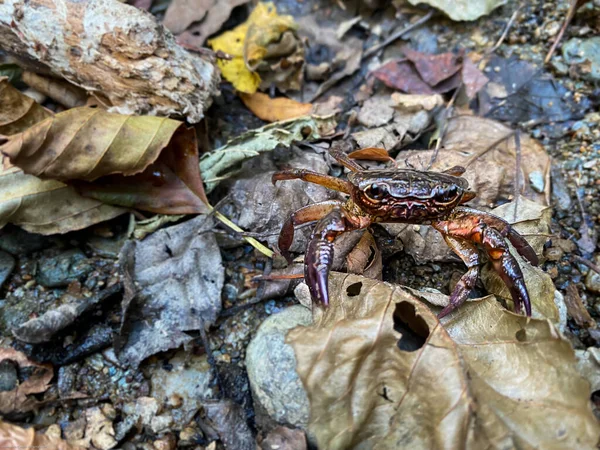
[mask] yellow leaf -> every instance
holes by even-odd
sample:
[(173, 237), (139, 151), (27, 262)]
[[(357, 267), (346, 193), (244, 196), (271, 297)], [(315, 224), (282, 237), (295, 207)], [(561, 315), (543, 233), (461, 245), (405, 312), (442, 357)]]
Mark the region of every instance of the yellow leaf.
[(253, 94), (260, 84), (260, 76), (251, 69), (263, 60), (267, 52), (267, 45), (280, 40), (282, 34), (288, 30), (295, 30), (297, 26), (291, 16), (279, 16), (273, 3), (259, 3), (245, 22), (234, 29), (224, 33), (214, 39), (207, 42), (216, 51), (222, 51), (232, 56), (232, 60), (219, 60), (218, 64), (224, 78), (232, 83), (236, 89), (244, 93)]
[(251, 95), (241, 93), (240, 97), (248, 109), (250, 109), (256, 116), (265, 121), (272, 122), (296, 118), (310, 114), (312, 110), (312, 104), (308, 103), (301, 103), (285, 97), (276, 98), (272, 98), (265, 94), (258, 92)]

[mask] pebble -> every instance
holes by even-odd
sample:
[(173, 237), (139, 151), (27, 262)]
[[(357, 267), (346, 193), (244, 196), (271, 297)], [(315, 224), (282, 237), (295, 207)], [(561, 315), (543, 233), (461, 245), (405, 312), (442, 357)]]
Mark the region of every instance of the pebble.
[(566, 42), (562, 47), (563, 56), (567, 64), (573, 64), (577, 65), (586, 63), (590, 64), (589, 70), (582, 70), (580, 74), (582, 77), (592, 81), (596, 81), (600, 80), (600, 37), (597, 36), (586, 39), (574, 38)]
[(309, 325), (312, 321), (312, 315), (310, 310), (300, 305), (295, 305), (269, 317), (262, 323), (247, 349), (246, 365), (254, 401), (260, 404), (272, 419), (282, 424), (287, 424), (300, 428), (307, 428), (309, 413), (309, 405), (306, 392), (296, 372), (296, 359), (292, 347), (284, 342), (288, 331), (300, 325)]
[(38, 264), (38, 271), (36, 275), (36, 279), (38, 283), (46, 287), (61, 287), (69, 285), (73, 281), (81, 280), (89, 273), (93, 270), (93, 266), (89, 264), (86, 256), (81, 250), (73, 249), (61, 253), (53, 257), (43, 256)]
[(25, 255), (46, 248), (51, 245), (52, 240), (46, 236), (27, 232), (22, 229), (16, 227), (9, 230), (2, 230), (0, 237), (0, 249), (5, 251), (14, 255)]
[(545, 184), (544, 175), (539, 171), (534, 171), (529, 174), (529, 178), (531, 185), (531, 186), (535, 191), (539, 193), (543, 193), (544, 191)]
[(13, 271), (15, 264), (15, 260), (9, 253), (0, 250), (0, 287), (1, 289), (4, 283)]

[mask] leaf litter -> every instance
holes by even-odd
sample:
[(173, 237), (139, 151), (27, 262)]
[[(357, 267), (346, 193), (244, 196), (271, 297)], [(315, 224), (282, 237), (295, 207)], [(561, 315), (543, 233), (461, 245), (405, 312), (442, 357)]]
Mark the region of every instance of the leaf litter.
[[(233, 9), (246, 2), (172, 1), (164, 22), (179, 34), (178, 43), (224, 66), (237, 57), (230, 79), (236, 86), (264, 91), (239, 95), (256, 117), (276, 123), (244, 132), (245, 123), (239, 123), (233, 141), (203, 154), (200, 167), (212, 199), (225, 199), (216, 207), (232, 217), (230, 237), (214, 231), (210, 214), (156, 232), (167, 223), (161, 215), (148, 219), (145, 241), (129, 242), (121, 258), (127, 294), (122, 303), (121, 328), (115, 341), (121, 363), (142, 368), (149, 362), (171, 376), (170, 356), (177, 346), (187, 363), (198, 349), (193, 342), (212, 326), (220, 327), (221, 295), (226, 306), (248, 297), (250, 302), (233, 306), (245, 308), (258, 301), (248, 296), (254, 288), (232, 297), (232, 279), (238, 275), (249, 279), (254, 267), (243, 266), (243, 274), (231, 274), (230, 258), (248, 259), (228, 248), (253, 235), (274, 245), (280, 223), (294, 209), (322, 198), (338, 198), (336, 193), (297, 182), (271, 186), (269, 178), (274, 169), (303, 166), (339, 177), (343, 172), (336, 164), (330, 167), (320, 155), (342, 134), (364, 149), (354, 153), (370, 167), (403, 166), (441, 170), (459, 163), (467, 166), (467, 178), (481, 196), (472, 203), (485, 210), (500, 205), (493, 211), (515, 224), (541, 255), (550, 235), (550, 162), (542, 147), (524, 135), (516, 145), (513, 131), (494, 121), (473, 117), (464, 102), (474, 97), (492, 116), (518, 97), (502, 95), (510, 88), (490, 63), (483, 74), (471, 60), (479, 61), (478, 52), (428, 53), (411, 50), (431, 47), (410, 36), (403, 60), (363, 59), (363, 48), (375, 49), (365, 37), (383, 39), (386, 48), (389, 24), (349, 4), (342, 15), (336, 6), (309, 12), (311, 4), (275, 6), (259, 3), (253, 12), (257, 16), (236, 28), (246, 8)], [(334, 278), (337, 293), (346, 303), (328, 311), (313, 309), (317, 322), (305, 337), (300, 329), (292, 332), (311, 352), (299, 354), (298, 368), (317, 353), (325, 357), (308, 370), (326, 375), (308, 386), (316, 392), (311, 400), (318, 443), (327, 448), (346, 448), (358, 441), (368, 448), (459, 446), (471, 448), (554, 444), (559, 439), (584, 449), (598, 431), (589, 409), (589, 392), (575, 373), (571, 349), (551, 324), (568, 333), (558, 294), (549, 275), (521, 261), (529, 288), (534, 295), (534, 318), (530, 321), (505, 311), (493, 297), (472, 300), (442, 324), (416, 298), (443, 306), (448, 298), (439, 292), (406, 291), (363, 278)], [(199, 435), (230, 448), (255, 448), (254, 437), (245, 420), (255, 414), (226, 400), (205, 403), (201, 418), (198, 404), (179, 416), (177, 438), (165, 426), (178, 401), (175, 395), (167, 401), (145, 400), (154, 412), (146, 419), (139, 418), (137, 436), (156, 436), (155, 446), (191, 442)], [(99, 177), (103, 183), (66, 180), (88, 195), (132, 208), (164, 212), (175, 194), (164, 187), (165, 171), (152, 163), (147, 179), (116, 174)], [(337, 239), (335, 268), (388, 280), (389, 239), (375, 229)], [(106, 449), (118, 444), (135, 424), (124, 426), (109, 403), (104, 407), (85, 407), (64, 434), (71, 441)], [(422, 226), (409, 225), (400, 245), (420, 264), (449, 256), (447, 246)], [(47, 341), (77, 317), (77, 311), (52, 323), (47, 316), (33, 317), (24, 332)], [(456, 20), (459, 12), (466, 21), (488, 13), (502, 2), (473, 2), (456, 12), (436, 0), (435, 5)], [(200, 357), (219, 374), (232, 358), (222, 348), (213, 353), (210, 345)], [(504, 285), (484, 270), (482, 281), (488, 291), (510, 308)], [(215, 54), (200, 48), (204, 41), (222, 29), (227, 40)], [(540, 124), (550, 116), (569, 121), (582, 109), (561, 116), (542, 101), (537, 112)], [(27, 110), (43, 111), (33, 102), (24, 102), (16, 123), (23, 117), (27, 125), (16, 129), (13, 135), (46, 118), (30, 121)], [(197, 127), (204, 149), (219, 141), (209, 123)], [(294, 437), (276, 428), (271, 445), (285, 445), (288, 438), (304, 446), (303, 433)], [(343, 110), (343, 116), (323, 117), (313, 100), (323, 95), (323, 105)], [(178, 177), (184, 168), (198, 167), (198, 162), (179, 163), (174, 152), (166, 163)], [(201, 213), (211, 211), (199, 189), (192, 190)], [(302, 251), (307, 230), (299, 230), (295, 250)], [(379, 73), (382, 83), (361, 79), (370, 72)], [(427, 139), (439, 145), (432, 151), (413, 150), (427, 145)], [(228, 119), (211, 117), (219, 131)], [(397, 4), (399, 17), (415, 11)], [(332, 341), (309, 338), (328, 331)], [(283, 303), (264, 304), (268, 314)], [(186, 429), (184, 416), (198, 422)], [(195, 187), (203, 185), (194, 169)], [(549, 425), (556, 436), (541, 430)], [(414, 85), (425, 92), (414, 96)], [(211, 213), (222, 220), (220, 210)], [(166, 194), (164, 205), (157, 199)]]
[(518, 316), (505, 310), (491, 297), (468, 303), (440, 323), (432, 312), (411, 294), (399, 287), (353, 275), (334, 274), (330, 279), (335, 294), (329, 309), (316, 309), (315, 324), (289, 331), (288, 338), (296, 353), (298, 372), (310, 399), (310, 417), (309, 430), (322, 448), (432, 448), (436, 447), (469, 448), (516, 446), (552, 446), (558, 441), (568, 448), (590, 448), (595, 446), (600, 429), (589, 405), (589, 384), (578, 374), (573, 349), (547, 321)]

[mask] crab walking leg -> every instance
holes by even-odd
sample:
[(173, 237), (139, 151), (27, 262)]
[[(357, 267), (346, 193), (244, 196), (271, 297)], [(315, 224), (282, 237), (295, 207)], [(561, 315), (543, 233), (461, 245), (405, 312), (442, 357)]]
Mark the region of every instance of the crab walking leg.
[(351, 194), (352, 185), (347, 181), (331, 176), (322, 174), (304, 169), (289, 169), (274, 173), (272, 177), (272, 182), (274, 185), (277, 181), (298, 179), (320, 185), (338, 191), (348, 194)]
[(320, 220), (335, 208), (343, 206), (343, 202), (338, 200), (330, 200), (309, 205), (301, 208), (294, 212), (284, 223), (281, 229), (278, 242), (279, 250), (290, 264), (291, 258), (289, 251), (294, 239), (294, 227), (305, 223)]
[(456, 285), (450, 297), (449, 304), (438, 314), (438, 318), (442, 318), (457, 308), (464, 303), (475, 286), (479, 274), (480, 256), (477, 248), (471, 243), (463, 239), (459, 239), (446, 235), (443, 236), (448, 245), (462, 260), (468, 268), (467, 272), (462, 276)]
[(334, 254), (333, 240), (340, 234), (353, 228), (345, 219), (344, 214), (341, 209), (335, 208), (322, 219), (318, 223), (313, 232), (306, 251), (304, 271), (305, 271), (305, 280), (308, 286), (313, 301), (321, 303), (327, 307), (329, 303), (328, 286), (328, 277), (333, 262)]
[(529, 261), (532, 265), (539, 266), (539, 261), (538, 257), (533, 249), (525, 239), (505, 220), (492, 214), (465, 207), (456, 207), (454, 217), (458, 218), (465, 217), (465, 218), (470, 217), (484, 223), (500, 232), (501, 235), (508, 238), (519, 254)]
[(516, 260), (512, 255), (501, 231), (491, 227), (486, 223), (490, 215), (482, 215), (461, 210), (457, 214), (453, 214), (446, 220), (434, 222), (432, 226), (443, 234), (467, 240), (482, 245), (486, 251), (496, 271), (509, 289), (515, 305), (515, 312), (520, 313), (522, 304), (524, 305), (527, 315), (531, 317), (531, 304), (522, 272)]

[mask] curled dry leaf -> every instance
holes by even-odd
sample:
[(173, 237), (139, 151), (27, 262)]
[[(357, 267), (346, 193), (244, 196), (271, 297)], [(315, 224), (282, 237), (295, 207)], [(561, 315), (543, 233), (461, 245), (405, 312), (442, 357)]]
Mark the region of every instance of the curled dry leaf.
[[(477, 197), (468, 203), (472, 205), (489, 207), (514, 198), (515, 192), (517, 165), (517, 153), (512, 130), (504, 125), (493, 120), (472, 116), (460, 116), (449, 119), (442, 146), (430, 170), (441, 171), (457, 165), (465, 167), (466, 171), (463, 176), (469, 181), (470, 188), (477, 193)], [(542, 205), (549, 205), (550, 191), (549, 175), (550, 167), (550, 159), (543, 146), (535, 140), (521, 133), (520, 142), (520, 162), (518, 182), (521, 195)], [(407, 163), (415, 168), (423, 170), (428, 164), (434, 154), (434, 150), (426, 151), (411, 150), (399, 154), (397, 158), (399, 166), (403, 166)], [(541, 185), (531, 182), (541, 178)]]
[(153, 15), (121, 2), (110, 0), (97, 0), (90, 2), (70, 0), (34, 0), (24, 4), (12, 2), (0, 2), (0, 46), (9, 53), (63, 77), (86, 90), (104, 95), (112, 105), (110, 111), (124, 114), (179, 115), (196, 124), (203, 118), (203, 113), (211, 104), (213, 95), (218, 91), (219, 73), (212, 61), (197, 54), (189, 53), (176, 43), (171, 33), (158, 23)]
[(228, 172), (245, 160), (252, 158), (263, 152), (271, 151), (279, 145), (288, 146), (295, 142), (305, 140), (309, 141), (332, 134), (335, 129), (336, 123), (335, 119), (330, 116), (326, 117), (310, 116), (270, 124), (260, 128), (251, 130), (229, 141), (225, 146), (202, 155), (200, 163), (200, 170), (209, 192), (223, 179), (228, 177)]
[[(286, 87), (298, 90), (304, 59), (304, 51), (303, 46), (294, 35), (297, 26), (292, 16), (278, 16), (274, 3), (258, 3), (246, 22), (207, 42), (216, 51), (221, 51), (231, 56), (229, 60), (221, 59), (217, 61), (225, 79), (231, 82), (237, 90), (244, 93), (253, 94), (261, 84), (260, 68), (269, 71), (270, 66), (274, 66), (275, 70), (283, 68), (274, 60), (264, 65), (262, 63), (271, 58), (283, 59), (290, 58), (289, 62), (294, 66), (290, 72), (285, 74), (297, 79), (297, 83)], [(286, 90), (285, 79), (274, 80), (282, 90)], [(283, 44), (280, 48), (279, 42)]]
[(315, 323), (307, 327), (299, 327), (289, 332), (287, 339), (294, 349), (297, 360), (297, 371), (307, 391), (310, 403), (309, 432), (316, 437), (319, 447), (329, 449), (370, 448), (378, 450), (404, 448), (551, 448), (559, 441), (562, 448), (595, 448), (600, 428), (591, 410), (589, 385), (577, 372), (573, 350), (548, 321), (531, 319), (504, 310), (493, 297), (467, 303), (440, 324), (432, 312), (406, 290), (356, 275), (331, 274), (330, 281), (332, 297), (329, 309), (315, 308)]
[(248, 94), (240, 93), (240, 97), (245, 105), (249, 109), (259, 118), (268, 122), (273, 122), (297, 118), (302, 116), (309, 115), (312, 111), (313, 105), (309, 103), (302, 103), (295, 100), (284, 97), (272, 98), (269, 95), (258, 92), (252, 94)]
[(0, 393), (0, 414), (20, 413), (29, 411), (37, 406), (38, 400), (32, 395), (45, 392), (49, 388), (49, 384), (53, 376), (53, 370), (51, 365), (47, 364), (39, 364), (30, 360), (22, 353), (11, 348), (0, 348), (0, 363), (3, 367), (2, 370), (5, 385), (12, 378), (6, 376), (7, 371), (11, 371), (14, 384), (14, 386), (7, 386), (3, 385), (3, 389)]
[(3, 448), (23, 449), (38, 448), (44, 448), (56, 450), (84, 450), (86, 447), (72, 445), (61, 439), (45, 435), (40, 433), (36, 433), (34, 428), (25, 428), (5, 422), (0, 419), (0, 443)]
[(74, 108), (48, 118), (17, 134), (7, 137), (0, 150), (10, 161), (28, 174), (41, 178), (71, 183), (85, 195), (104, 202), (166, 214), (189, 214), (207, 212), (206, 199), (197, 166), (198, 160), (195, 130), (178, 121), (151, 116), (127, 116), (109, 113), (99, 109), (87, 108)]
[[(11, 166), (7, 157), (0, 155), (0, 228), (9, 222), (20, 226), (28, 231), (43, 234), (63, 233), (84, 228), (99, 222), (113, 218), (125, 212), (123, 209), (107, 205), (95, 200), (84, 198), (72, 187), (56, 180), (42, 180), (34, 176), (26, 174), (21, 169)], [(6, 79), (0, 79), (0, 134), (6, 136), (22, 132), (40, 121), (52, 116), (52, 113), (39, 105), (32, 99), (22, 94), (8, 83)]]
[(366, 277), (381, 280), (382, 276), (382, 255), (372, 234), (367, 230), (362, 236), (358, 243), (346, 257), (348, 272), (362, 275)]

